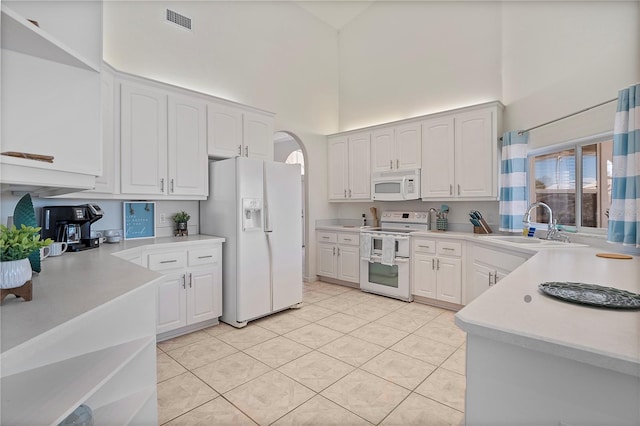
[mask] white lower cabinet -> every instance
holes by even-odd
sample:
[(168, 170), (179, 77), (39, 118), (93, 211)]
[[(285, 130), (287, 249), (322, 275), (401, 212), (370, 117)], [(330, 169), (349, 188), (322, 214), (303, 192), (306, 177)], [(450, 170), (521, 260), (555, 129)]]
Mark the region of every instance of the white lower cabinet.
[(318, 243), (317, 250), (317, 275), (354, 283), (359, 283), (360, 275), (360, 266), (359, 235), (355, 233), (340, 233), (321, 231), (317, 231), (317, 238)]
[(463, 302), (467, 304), (487, 290), (527, 260), (531, 256), (523, 253), (508, 252), (500, 249), (487, 247), (482, 245), (474, 244), (470, 250), (470, 255), (468, 261), (468, 272), (466, 289)]
[(157, 334), (162, 334), (217, 318), (222, 315), (222, 285), (221, 248), (219, 244), (215, 247), (203, 248), (194, 248), (179, 250), (153, 250), (146, 253), (149, 269), (164, 273), (163, 280), (158, 283), (156, 296), (157, 316)]
[(429, 240), (413, 237), (413, 250), (411, 274), (412, 278), (412, 294), (455, 304), (461, 304), (462, 284), (462, 243), (457, 241), (441, 240)]

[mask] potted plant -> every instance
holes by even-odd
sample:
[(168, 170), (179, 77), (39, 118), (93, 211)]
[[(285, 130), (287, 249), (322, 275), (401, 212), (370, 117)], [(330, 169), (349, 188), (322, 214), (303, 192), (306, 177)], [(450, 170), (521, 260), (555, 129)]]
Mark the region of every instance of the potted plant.
[(176, 213), (173, 217), (174, 222), (176, 223), (178, 231), (179, 230), (187, 230), (187, 223), (188, 221), (191, 217), (187, 212), (183, 211)]
[(40, 227), (25, 226), (24, 223), (19, 229), (14, 226), (10, 228), (0, 224), (0, 262), (1, 276), (0, 288), (5, 289), (19, 287), (23, 285), (32, 278), (32, 271), (28, 256), (43, 247), (50, 246), (52, 239), (40, 240)]

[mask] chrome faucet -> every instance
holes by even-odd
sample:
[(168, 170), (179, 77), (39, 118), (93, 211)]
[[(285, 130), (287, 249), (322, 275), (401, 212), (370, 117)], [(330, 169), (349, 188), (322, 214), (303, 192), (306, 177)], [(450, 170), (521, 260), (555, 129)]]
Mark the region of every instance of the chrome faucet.
[(530, 217), (531, 213), (535, 208), (540, 207), (545, 208), (548, 212), (549, 217), (548, 230), (546, 238), (548, 240), (552, 240), (567, 241), (568, 238), (560, 234), (560, 232), (557, 228), (556, 221), (553, 217), (553, 213), (550, 206), (543, 202), (533, 202), (528, 208), (526, 212), (523, 217), (523, 222), (529, 229), (530, 225)]

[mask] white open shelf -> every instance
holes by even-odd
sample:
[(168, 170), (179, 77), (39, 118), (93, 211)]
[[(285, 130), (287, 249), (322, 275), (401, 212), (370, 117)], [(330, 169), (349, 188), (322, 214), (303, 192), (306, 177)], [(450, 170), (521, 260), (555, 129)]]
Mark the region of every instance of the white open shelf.
[[(56, 425), (66, 417), (90, 397), (149, 345), (155, 344), (155, 336), (145, 337), (92, 352), (2, 378), (0, 382), (2, 389), (2, 424)], [(133, 406), (137, 401), (139, 407), (142, 402), (138, 401), (156, 390), (150, 389), (141, 392), (131, 401), (120, 400), (110, 404), (114, 410), (129, 408), (129, 417), (136, 415)], [(105, 405), (104, 410), (112, 411)]]
[(2, 48), (49, 60), (63, 64), (88, 70), (100, 72), (100, 64), (95, 64), (30, 22), (19, 14), (3, 4), (1, 6), (1, 30)]

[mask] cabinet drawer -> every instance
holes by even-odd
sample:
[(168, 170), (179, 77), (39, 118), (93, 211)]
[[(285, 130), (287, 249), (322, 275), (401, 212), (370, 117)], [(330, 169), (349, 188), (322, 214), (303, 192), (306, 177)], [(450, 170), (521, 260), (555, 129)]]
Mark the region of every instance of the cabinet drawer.
[(340, 233), (342, 234), (337, 234), (338, 243), (340, 244), (347, 245), (359, 245), (359, 236), (358, 234), (350, 233)]
[(440, 255), (457, 256), (461, 256), (462, 249), (462, 245), (460, 242), (442, 241), (437, 241), (437, 254)]
[(527, 260), (528, 257), (522, 257), (501, 251), (489, 249), (490, 248), (481, 247), (477, 245), (473, 247), (473, 257), (474, 261), (482, 262), (483, 263), (502, 270), (506, 272), (511, 272)]
[(337, 234), (333, 232), (328, 232), (318, 231), (317, 234), (317, 238), (318, 242), (329, 243), (336, 243), (337, 241)]
[(187, 254), (186, 250), (181, 252), (173, 252), (154, 254), (149, 254), (148, 259), (148, 268), (152, 270), (158, 271), (186, 267), (187, 263)]
[(194, 266), (203, 265), (216, 263), (219, 257), (219, 247), (212, 247), (208, 248), (189, 250), (188, 255), (188, 266)]
[(413, 241), (413, 248), (414, 252), (423, 253), (429, 253), (434, 254), (436, 249), (436, 242), (433, 240), (429, 240), (414, 238)]

